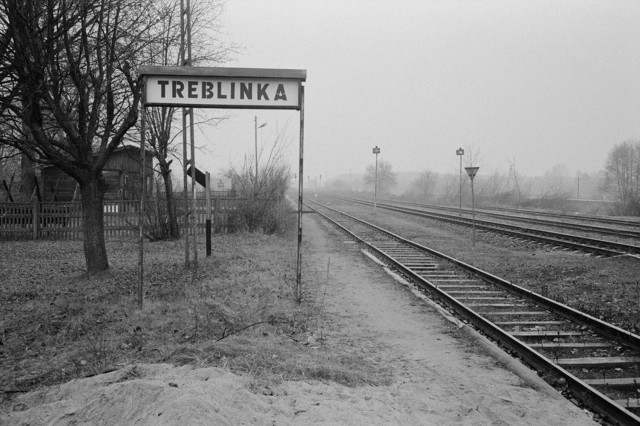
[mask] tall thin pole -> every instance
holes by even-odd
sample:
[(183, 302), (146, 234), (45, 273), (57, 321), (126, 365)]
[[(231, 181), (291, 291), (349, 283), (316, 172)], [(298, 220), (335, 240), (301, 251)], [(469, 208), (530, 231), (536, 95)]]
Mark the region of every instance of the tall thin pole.
[(378, 160), (377, 162), (378, 157), (378, 153), (376, 153), (375, 156), (375, 174), (374, 193), (374, 212), (376, 211), (377, 203), (377, 192), (378, 180), (377, 176), (378, 166)]
[(375, 155), (375, 168), (374, 189), (374, 213), (376, 213), (377, 201), (377, 187), (378, 180), (377, 176), (378, 164), (377, 158), (378, 160), (378, 155), (380, 152), (380, 148), (377, 146), (375, 146), (372, 151)]
[(198, 260), (197, 245), (197, 226), (198, 222), (197, 209), (197, 198), (196, 175), (195, 148), (193, 108), (189, 108), (190, 141), (191, 157), (191, 188), (193, 196), (192, 203), (192, 212), (193, 216), (192, 220), (193, 246), (193, 258), (194, 266), (197, 267)]
[[(197, 267), (198, 258), (197, 249), (197, 199), (196, 176), (195, 148), (194, 125), (193, 106), (189, 110), (190, 139), (191, 157), (191, 164), (192, 168), (191, 172), (193, 199), (192, 209), (193, 219), (192, 223), (193, 241), (193, 250), (194, 266)], [(186, 0), (187, 9), (186, 12), (186, 31), (187, 53), (187, 66), (192, 66), (192, 54), (191, 31), (191, 0)]]
[(474, 190), (474, 179), (472, 176), (471, 180), (472, 200), (472, 225), (473, 235), (472, 246), (475, 247), (476, 238), (475, 225), (475, 211)]
[(145, 139), (146, 127), (146, 112), (145, 101), (143, 98), (141, 116), (140, 155), (140, 200), (138, 216), (139, 238), (139, 255), (137, 301), (139, 310), (143, 308), (143, 291), (144, 257), (144, 235), (143, 230), (145, 183), (145, 147), (146, 143)]
[(460, 155), (460, 160), (459, 179), (459, 214), (461, 217), (462, 211), (462, 155)]
[(206, 172), (205, 176), (206, 190), (206, 223), (205, 221), (206, 256), (209, 257), (211, 256), (211, 229), (212, 225), (211, 198), (211, 184), (210, 173)]
[(254, 116), (254, 133), (255, 153), (255, 181), (254, 185), (257, 190), (258, 172), (258, 158), (257, 137), (257, 128), (258, 130), (257, 121), (257, 116)]
[(474, 185), (474, 179), (479, 169), (480, 168), (471, 166), (465, 168), (469, 177), (471, 180), (472, 203), (472, 218), (473, 240), (473, 247), (475, 247), (475, 242), (476, 238), (475, 231), (475, 208)]
[[(189, 164), (187, 146), (188, 141), (187, 132), (187, 122), (186, 117), (188, 109), (185, 107), (182, 108), (182, 129), (183, 161), (183, 206), (184, 210), (183, 223), (183, 229), (185, 241), (185, 268), (189, 267), (190, 258), (189, 247), (189, 238), (190, 222), (189, 205), (188, 184), (187, 180), (188, 176), (187, 169)], [(183, 66), (187, 65), (186, 32), (185, 15), (186, 14), (184, 0), (180, 1), (180, 18), (181, 36), (180, 53), (181, 61), (180, 65)]]
[(302, 269), (301, 271), (302, 257), (302, 220), (303, 198), (303, 174), (304, 130), (304, 85), (300, 89), (300, 119), (299, 164), (299, 170), (298, 174), (299, 178), (298, 209), (298, 234), (297, 249), (296, 284), (296, 300), (299, 304), (302, 299), (301, 279)]
[(460, 162), (459, 179), (459, 216), (462, 216), (462, 156), (464, 155), (464, 151), (463, 148), (460, 148), (456, 150), (456, 156), (457, 154), (460, 158)]
[[(183, 141), (183, 158), (184, 162), (183, 179), (183, 185), (185, 216), (184, 222), (185, 244), (185, 267), (189, 268), (189, 235), (190, 227), (193, 237), (194, 264), (197, 265), (197, 240), (196, 236), (197, 218), (197, 193), (195, 184), (196, 170), (195, 158), (194, 125), (193, 108), (188, 108), (182, 107)], [(190, 0), (186, 0), (186, 8), (185, 5), (185, 0), (181, 0), (180, 5), (181, 43), (180, 51), (181, 61), (181, 66), (192, 66), (191, 40), (191, 11)], [(191, 177), (192, 181), (191, 188), (193, 195), (192, 207), (189, 209), (189, 200), (187, 178), (187, 168), (190, 163), (191, 167)], [(188, 139), (190, 139), (190, 146), (191, 158), (187, 161), (187, 149)], [(187, 135), (187, 115), (189, 115), (189, 135)]]

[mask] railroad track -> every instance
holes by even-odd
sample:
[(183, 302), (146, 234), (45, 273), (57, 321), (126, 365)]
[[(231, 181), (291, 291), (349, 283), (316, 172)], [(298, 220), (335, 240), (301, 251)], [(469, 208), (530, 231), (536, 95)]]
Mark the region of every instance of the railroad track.
[(640, 225), (640, 221), (632, 219), (606, 217), (577, 214), (573, 215), (564, 213), (559, 213), (541, 210), (530, 210), (518, 208), (506, 207), (495, 207), (483, 206), (481, 210), (498, 211), (509, 213), (529, 215), (534, 215), (540, 217), (546, 217), (563, 220), (568, 220), (584, 222), (589, 222), (610, 225), (625, 227), (636, 227)]
[(312, 205), (304, 203), (324, 218), (340, 228), (435, 299), (532, 366), (553, 383), (569, 392), (586, 406), (605, 417), (608, 421), (623, 425), (640, 425), (640, 336), (627, 331), (523, 288), (451, 257), (401, 237), (379, 227), (314, 201)]
[[(482, 207), (475, 210), (476, 215), (510, 221), (528, 223), (543, 226), (575, 230), (581, 232), (614, 236), (622, 238), (640, 239), (640, 221), (607, 218), (601, 217), (565, 214), (506, 208), (490, 208)], [(382, 200), (386, 203), (412, 206), (432, 211), (442, 211), (460, 215), (460, 209), (458, 208), (405, 201), (398, 201)], [(465, 208), (461, 211), (466, 215), (471, 215), (473, 210)]]
[[(528, 240), (555, 247), (561, 247), (598, 256), (607, 257), (626, 255), (640, 255), (640, 246), (602, 239), (564, 233), (559, 232), (504, 223), (462, 217), (452, 214), (433, 212), (420, 209), (378, 202), (377, 208), (383, 209), (415, 216), (438, 220), (462, 226), (473, 226), (477, 229), (482, 231), (498, 233), (520, 239)], [(327, 197), (346, 202), (373, 206), (373, 202), (364, 200), (350, 199), (338, 197)]]

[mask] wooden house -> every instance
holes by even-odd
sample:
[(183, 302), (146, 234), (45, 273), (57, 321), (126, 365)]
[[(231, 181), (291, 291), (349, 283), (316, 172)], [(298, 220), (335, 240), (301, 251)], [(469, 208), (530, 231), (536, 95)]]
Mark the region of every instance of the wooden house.
[[(132, 200), (139, 199), (140, 187), (139, 147), (133, 146), (124, 146), (116, 149), (107, 161), (103, 170), (103, 175), (107, 184), (107, 190), (104, 197), (105, 201), (112, 200)], [(43, 201), (72, 201), (75, 194), (79, 198), (79, 187), (76, 194), (77, 182), (71, 177), (55, 166), (48, 166), (41, 169), (42, 192), (44, 196)], [(146, 191), (150, 194), (153, 188), (153, 158), (151, 152), (147, 151), (145, 156), (146, 166)]]

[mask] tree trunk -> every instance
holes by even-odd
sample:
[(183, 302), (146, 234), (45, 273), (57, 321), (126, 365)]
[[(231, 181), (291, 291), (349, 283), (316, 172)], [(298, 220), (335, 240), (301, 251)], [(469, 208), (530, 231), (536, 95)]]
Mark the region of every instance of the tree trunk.
[(108, 269), (109, 267), (104, 236), (103, 198), (106, 186), (101, 172), (98, 176), (93, 176), (86, 182), (80, 184), (83, 220), (84, 246), (85, 259), (88, 273), (93, 274)]
[(35, 177), (36, 177), (34, 164), (29, 158), (26, 154), (21, 154), (21, 166), (20, 181), (19, 192), (25, 196), (27, 201), (33, 192), (35, 187)]
[(165, 188), (166, 204), (169, 226), (169, 237), (173, 239), (179, 238), (180, 234), (179, 226), (178, 222), (175, 202), (175, 198), (173, 192), (171, 175), (170, 170), (162, 170), (161, 172), (163, 179)]

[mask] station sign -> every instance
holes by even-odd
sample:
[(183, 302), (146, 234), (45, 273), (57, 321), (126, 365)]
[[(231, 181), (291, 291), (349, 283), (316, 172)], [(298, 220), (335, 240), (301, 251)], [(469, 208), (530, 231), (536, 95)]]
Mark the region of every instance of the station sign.
[(306, 70), (289, 70), (242, 68), (202, 67), (160, 67), (149, 66), (140, 68), (140, 74), (145, 76), (145, 97), (144, 104), (148, 106), (185, 106), (210, 108), (293, 109), (300, 109), (301, 97), (301, 84), (306, 78)]

